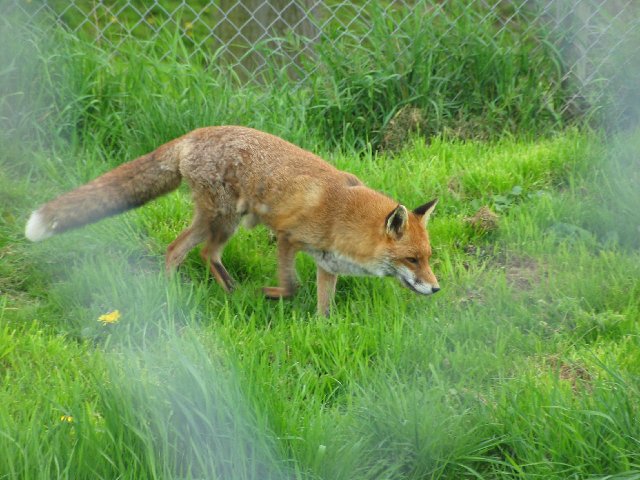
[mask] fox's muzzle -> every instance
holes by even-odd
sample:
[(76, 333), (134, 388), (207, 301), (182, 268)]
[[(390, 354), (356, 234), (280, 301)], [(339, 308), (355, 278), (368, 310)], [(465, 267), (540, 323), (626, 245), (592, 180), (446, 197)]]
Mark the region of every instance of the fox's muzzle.
[(418, 294), (425, 295), (430, 295), (435, 293), (440, 290), (440, 286), (435, 286), (418, 280), (410, 281), (405, 278), (401, 276), (400, 278), (401, 282), (404, 286)]

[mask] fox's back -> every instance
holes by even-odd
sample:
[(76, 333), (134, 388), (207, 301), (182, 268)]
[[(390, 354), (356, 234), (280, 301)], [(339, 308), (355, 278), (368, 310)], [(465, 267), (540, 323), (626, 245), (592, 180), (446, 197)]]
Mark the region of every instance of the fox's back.
[(276, 230), (286, 229), (290, 225), (316, 221), (328, 196), (340, 195), (341, 189), (362, 184), (357, 177), (337, 169), (314, 154), (273, 135), (246, 127), (232, 126), (200, 128), (182, 137), (179, 148), (180, 156), (180, 169), (184, 178), (190, 183), (197, 197), (199, 186), (203, 192), (213, 192), (222, 189), (232, 192), (236, 202), (235, 208), (244, 213), (254, 214), (264, 223)]

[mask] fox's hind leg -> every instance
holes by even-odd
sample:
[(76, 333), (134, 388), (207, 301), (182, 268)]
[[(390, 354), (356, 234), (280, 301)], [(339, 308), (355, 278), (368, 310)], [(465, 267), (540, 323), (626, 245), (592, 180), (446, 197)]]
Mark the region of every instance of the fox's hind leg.
[(223, 186), (214, 184), (201, 185), (199, 178), (185, 177), (192, 189), (192, 195), (194, 203), (194, 218), (190, 227), (180, 234), (167, 250), (166, 267), (168, 272), (176, 268), (184, 259), (188, 252), (201, 242), (206, 241), (200, 255), (207, 262), (214, 277), (226, 292), (230, 292), (233, 288), (233, 280), (221, 262), (221, 257), (224, 246), (236, 230), (240, 217), (235, 208), (236, 200), (232, 192)]
[(208, 263), (213, 276), (226, 292), (231, 292), (234, 287), (234, 282), (221, 261), (222, 252), (226, 243), (235, 231), (238, 222), (236, 218), (229, 218), (227, 219), (217, 219), (217, 221), (210, 223), (208, 237), (204, 247), (202, 249), (200, 254), (204, 261)]
[(266, 297), (273, 299), (288, 297), (292, 296), (296, 289), (295, 256), (299, 249), (287, 239), (284, 234), (278, 234), (277, 243), (278, 241), (278, 266), (279, 286), (275, 287), (264, 287), (263, 292)]
[(204, 217), (200, 212), (196, 211), (192, 224), (179, 235), (169, 246), (166, 253), (165, 266), (167, 273), (171, 273), (174, 270), (181, 264), (188, 253), (192, 249), (206, 238), (208, 233), (208, 224), (204, 221)]

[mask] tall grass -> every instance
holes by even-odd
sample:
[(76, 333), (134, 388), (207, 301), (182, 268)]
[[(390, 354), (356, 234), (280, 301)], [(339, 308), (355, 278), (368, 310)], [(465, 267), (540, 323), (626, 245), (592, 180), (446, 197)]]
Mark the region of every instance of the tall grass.
[[(388, 122), (406, 104), (420, 109), (419, 129), (427, 136), (446, 130), (465, 138), (487, 138), (509, 133), (548, 133), (564, 125), (568, 119), (563, 117), (561, 109), (568, 97), (567, 89), (561, 84), (562, 60), (548, 41), (548, 34), (539, 26), (515, 34), (507, 29), (500, 30), (486, 19), (487, 11), (476, 7), (470, 8), (466, 2), (448, 2), (446, 8), (419, 1), (414, 14), (405, 19), (392, 12), (383, 13), (382, 6), (374, 8), (369, 19), (372, 26), (364, 38), (365, 25), (355, 24), (348, 35), (339, 29), (319, 46), (318, 75), (313, 77), (313, 92), (312, 109), (318, 112), (324, 131), (332, 143), (339, 143), (341, 138), (348, 138), (352, 142), (369, 142), (376, 146), (381, 145)], [(533, 20), (524, 15), (518, 21), (528, 25)]]
[[(412, 107), (418, 114), (415, 122), (395, 128), (418, 131), (427, 137), (444, 131), (463, 138), (494, 138), (507, 134), (547, 135), (568, 122), (561, 112), (570, 92), (562, 81), (562, 61), (542, 28), (532, 27), (519, 37), (507, 28), (500, 31), (489, 22), (480, 20), (486, 12), (453, 2), (445, 10), (420, 1), (415, 13), (401, 23), (399, 13), (372, 6), (367, 16), (353, 23), (350, 35), (337, 29), (317, 45), (317, 58), (307, 59), (306, 69), (315, 71), (305, 84), (289, 78), (272, 55), (273, 65), (261, 73), (262, 85), (242, 82), (214, 56), (192, 52), (179, 31), (164, 33), (158, 41), (124, 44), (119, 51), (110, 53), (55, 32), (45, 40), (7, 26), (6, 36), (24, 35), (27, 41), (15, 43), (32, 65), (11, 65), (10, 78), (31, 78), (28, 98), (8, 100), (16, 109), (21, 101), (38, 102), (46, 111), (39, 115), (55, 127), (47, 131), (66, 129), (65, 136), (78, 135), (110, 145), (127, 132), (147, 138), (169, 138), (199, 125), (221, 123), (241, 123), (272, 130), (304, 145), (308, 128), (318, 132), (312, 137), (327, 147), (385, 147), (384, 139), (392, 119), (404, 107)], [(95, 139), (89, 133), (93, 124), (110, 124), (108, 138)], [(51, 87), (60, 78), (66, 78), (54, 92)]]

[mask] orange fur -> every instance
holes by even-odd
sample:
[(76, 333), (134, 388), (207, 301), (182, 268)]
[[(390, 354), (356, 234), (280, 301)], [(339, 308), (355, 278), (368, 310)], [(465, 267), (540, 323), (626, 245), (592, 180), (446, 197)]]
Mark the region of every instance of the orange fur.
[(195, 209), (192, 223), (167, 249), (166, 268), (169, 272), (180, 264), (191, 249), (204, 241), (201, 254), (208, 263), (216, 280), (227, 292), (233, 288), (233, 281), (221, 262), (222, 250), (244, 216), (250, 224), (263, 223), (275, 232), (278, 240), (279, 286), (264, 288), (265, 295), (273, 298), (288, 297), (295, 292), (294, 258), (298, 251), (306, 251), (314, 257), (318, 265), (318, 308), (320, 313), (328, 313), (337, 274), (359, 274), (397, 277), (406, 286), (419, 293), (428, 294), (439, 290), (437, 281), (429, 266), (430, 246), (425, 226), (436, 202), (432, 201), (411, 211), (384, 195), (365, 186), (352, 174), (338, 170), (317, 156), (273, 135), (245, 127), (223, 126), (197, 129), (107, 173), (88, 183), (49, 202), (33, 213), (27, 225), (26, 236), (35, 241), (141, 205), (176, 188), (183, 178), (191, 187)]

